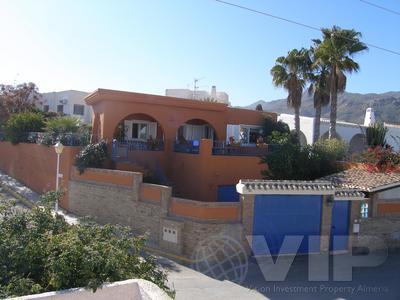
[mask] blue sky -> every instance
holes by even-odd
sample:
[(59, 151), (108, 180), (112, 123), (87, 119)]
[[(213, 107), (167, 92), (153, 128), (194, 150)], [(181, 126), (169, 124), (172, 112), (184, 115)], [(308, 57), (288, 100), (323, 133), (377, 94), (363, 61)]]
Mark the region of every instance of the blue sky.
[[(283, 55), (292, 48), (309, 47), (310, 39), (320, 37), (318, 32), (223, 5), (211, 0), (145, 0), (140, 1), (60, 0), (0, 0), (0, 83), (34, 81), (42, 92), (72, 89), (91, 91), (99, 87), (159, 94), (164, 94), (165, 88), (185, 88), (192, 85), (194, 77), (205, 77), (199, 83), (201, 89), (208, 89), (213, 85), (229, 94), (233, 105), (245, 105), (261, 99), (269, 101), (287, 96), (283, 90), (272, 86), (269, 71), (277, 57)], [(364, 41), (400, 52), (400, 16), (371, 7), (358, 0), (304, 0), (300, 1), (256, 0), (228, 0), (236, 3), (319, 27), (329, 27), (336, 24), (344, 28), (353, 28), (362, 32)], [(400, 90), (400, 57), (374, 49), (356, 57), (361, 66), (361, 72), (349, 77), (347, 90), (360, 93), (394, 91)], [(400, 12), (400, 0), (371, 0), (370, 1)]]

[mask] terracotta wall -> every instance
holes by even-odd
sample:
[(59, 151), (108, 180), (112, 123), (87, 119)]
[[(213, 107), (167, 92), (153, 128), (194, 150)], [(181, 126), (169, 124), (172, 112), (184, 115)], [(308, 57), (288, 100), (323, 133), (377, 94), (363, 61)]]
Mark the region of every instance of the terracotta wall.
[(240, 203), (209, 203), (190, 200), (178, 198), (172, 198), (169, 211), (171, 215), (179, 217), (183, 217), (196, 220), (208, 221), (233, 222), (238, 222), (240, 219)]
[(200, 154), (173, 153), (170, 165), (170, 171), (169, 175), (172, 180), (185, 198), (211, 202), (217, 200), (218, 185), (236, 185), (240, 179), (261, 179), (261, 171), (266, 168), (265, 164), (260, 165), (260, 158), (255, 156), (240, 156), (218, 155), (212, 155), (212, 140), (201, 140), (200, 149)]
[[(186, 218), (205, 221), (228, 222), (238, 222), (240, 219), (240, 203), (236, 202), (231, 203), (227, 202), (221, 203), (208, 203), (175, 197), (171, 197), (170, 193), (166, 193), (170, 188), (165, 186), (154, 184), (142, 183), (142, 174), (134, 172), (115, 170), (87, 168), (82, 175), (74, 167), (71, 174), (71, 180), (75, 182), (90, 182), (106, 186), (111, 186), (132, 189), (133, 191), (132, 195), (137, 195), (133, 197), (139, 201), (151, 202), (153, 204), (161, 205), (165, 202), (168, 213), (176, 217)], [(110, 204), (116, 206), (112, 202), (110, 198)]]
[(400, 216), (400, 203), (379, 203), (377, 206), (377, 216)]
[[(55, 189), (56, 164), (57, 158), (54, 148), (41, 145), (20, 143), (21, 144), (14, 145), (9, 142), (0, 142), (0, 169), (4, 172), (18, 180), (36, 192), (41, 193)], [(79, 152), (79, 147), (65, 147), (63, 153), (60, 158), (60, 173), (64, 175), (61, 181), (61, 186), (65, 188), (68, 187), (69, 177), (72, 165), (74, 164), (75, 155)], [(60, 204), (63, 208), (68, 208), (68, 197), (64, 197)]]
[(99, 89), (86, 97), (85, 100), (88, 105), (92, 105), (94, 113), (93, 119), (94, 133), (100, 132), (101, 137), (111, 142), (117, 125), (128, 116), (134, 114), (144, 114), (157, 121), (163, 130), (167, 149), (172, 147), (172, 143), (175, 139), (178, 128), (184, 123), (190, 120), (199, 119), (211, 124), (214, 129), (218, 140), (226, 140), (226, 124), (240, 124), (259, 125), (266, 115), (276, 120), (277, 116), (275, 113), (263, 112), (253, 110), (233, 108), (221, 103), (216, 103), (154, 95), (102, 89)]

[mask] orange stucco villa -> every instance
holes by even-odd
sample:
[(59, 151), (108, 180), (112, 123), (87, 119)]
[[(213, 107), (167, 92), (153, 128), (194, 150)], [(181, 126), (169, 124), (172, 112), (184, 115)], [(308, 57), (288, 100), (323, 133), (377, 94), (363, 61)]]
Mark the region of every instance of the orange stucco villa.
[(268, 145), (259, 143), (262, 121), (266, 116), (276, 120), (276, 114), (272, 113), (230, 107), (225, 104), (130, 92), (102, 89), (98, 89), (85, 98), (86, 103), (93, 107), (93, 138), (108, 140), (117, 169), (136, 171), (149, 171), (165, 184), (172, 185), (175, 193), (182, 197), (204, 201), (233, 201), (236, 196), (234, 186), (242, 178), (260, 178), (260, 172), (265, 166), (259, 164), (259, 157), (269, 151)]

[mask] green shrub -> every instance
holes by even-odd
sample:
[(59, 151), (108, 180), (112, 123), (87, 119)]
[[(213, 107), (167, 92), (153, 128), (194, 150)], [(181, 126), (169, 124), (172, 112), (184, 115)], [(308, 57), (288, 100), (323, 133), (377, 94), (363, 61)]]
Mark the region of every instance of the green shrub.
[(89, 144), (82, 149), (76, 156), (75, 164), (81, 175), (85, 169), (90, 167), (97, 168), (102, 167), (104, 161), (108, 158), (107, 147), (107, 143), (104, 141), (99, 141), (101, 142)]
[[(166, 286), (166, 274), (158, 268), (153, 257), (142, 254), (145, 241), (144, 236), (133, 236), (128, 228), (110, 225), (100, 226), (92, 222), (82, 222), (77, 225), (68, 225), (62, 216), (58, 215), (54, 217), (47, 205), (43, 207), (36, 207), (29, 211), (16, 210), (14, 206), (5, 206), (1, 208), (0, 229), (0, 298), (12, 297), (79, 287), (86, 287), (95, 290), (104, 283), (119, 281), (134, 278), (139, 278), (151, 281), (173, 296), (173, 292)], [(55, 194), (46, 197), (55, 198)]]
[(290, 133), (290, 130), (288, 124), (287, 124), (282, 121), (275, 122), (275, 121), (268, 117), (266, 117), (263, 122), (263, 137), (267, 139), (268, 140), (270, 136), (271, 136), (273, 132), (286, 133)]
[(78, 131), (81, 124), (80, 119), (76, 117), (70, 116), (63, 116), (59, 117), (51, 118), (46, 122), (46, 129), (45, 127), (46, 132), (48, 132), (54, 135), (58, 135), (68, 133), (75, 133)]
[(371, 147), (375, 147), (379, 146), (384, 147), (386, 144), (386, 136), (388, 129), (381, 123), (377, 123), (373, 125), (366, 128), (366, 135), (367, 145)]
[(323, 141), (317, 143), (313, 146), (309, 146), (301, 147), (297, 141), (295, 134), (291, 133), (283, 133), (273, 132), (271, 136), (271, 142), (279, 145), (279, 150), (268, 154), (262, 158), (261, 163), (267, 164), (267, 169), (262, 172), (263, 177), (267, 179), (284, 180), (313, 180), (336, 172), (340, 170), (336, 162), (343, 159), (347, 152), (347, 145), (339, 140)]
[(46, 145), (52, 145), (59, 141), (64, 145), (77, 146), (83, 146), (87, 145), (90, 141), (91, 131), (91, 127), (87, 125), (81, 124), (80, 119), (76, 117), (66, 116), (57, 116), (59, 117), (49, 118), (46, 122), (46, 126), (45, 128), (46, 132), (37, 142)]
[(43, 130), (44, 124), (43, 116), (40, 113), (26, 112), (25, 113), (11, 114), (4, 127), (6, 140), (7, 140), (13, 143), (28, 142), (29, 140), (29, 132), (39, 132)]
[(349, 148), (347, 143), (344, 141), (337, 139), (328, 139), (324, 140), (318, 140), (313, 146), (314, 151), (315, 151), (321, 155), (323, 155), (327, 160), (336, 161), (341, 161), (345, 159), (347, 157)]

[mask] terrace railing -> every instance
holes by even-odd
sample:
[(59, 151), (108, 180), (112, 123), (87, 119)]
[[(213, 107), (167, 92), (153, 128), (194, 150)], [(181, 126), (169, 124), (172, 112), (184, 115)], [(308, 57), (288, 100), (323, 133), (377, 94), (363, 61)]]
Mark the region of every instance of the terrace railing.
[(117, 142), (119, 147), (125, 147), (130, 151), (163, 151), (164, 149), (164, 141), (162, 140), (151, 140), (147, 141), (131, 140), (124, 140), (126, 141), (121, 141)]
[(192, 141), (188, 141), (183, 143), (175, 142), (174, 147), (174, 152), (184, 153), (195, 154), (199, 154), (200, 146), (200, 141), (196, 140)]
[(214, 145), (212, 150), (212, 154), (215, 155), (238, 156), (263, 156), (275, 151), (279, 149), (279, 145), (271, 144), (265, 144), (258, 146), (252, 146), (232, 145), (219, 141), (214, 141)]
[(112, 157), (115, 158), (127, 158), (128, 156), (128, 152), (131, 151), (163, 151), (164, 149), (164, 141), (162, 140), (141, 141), (135, 140), (127, 140), (123, 141), (113, 140), (112, 149)]

